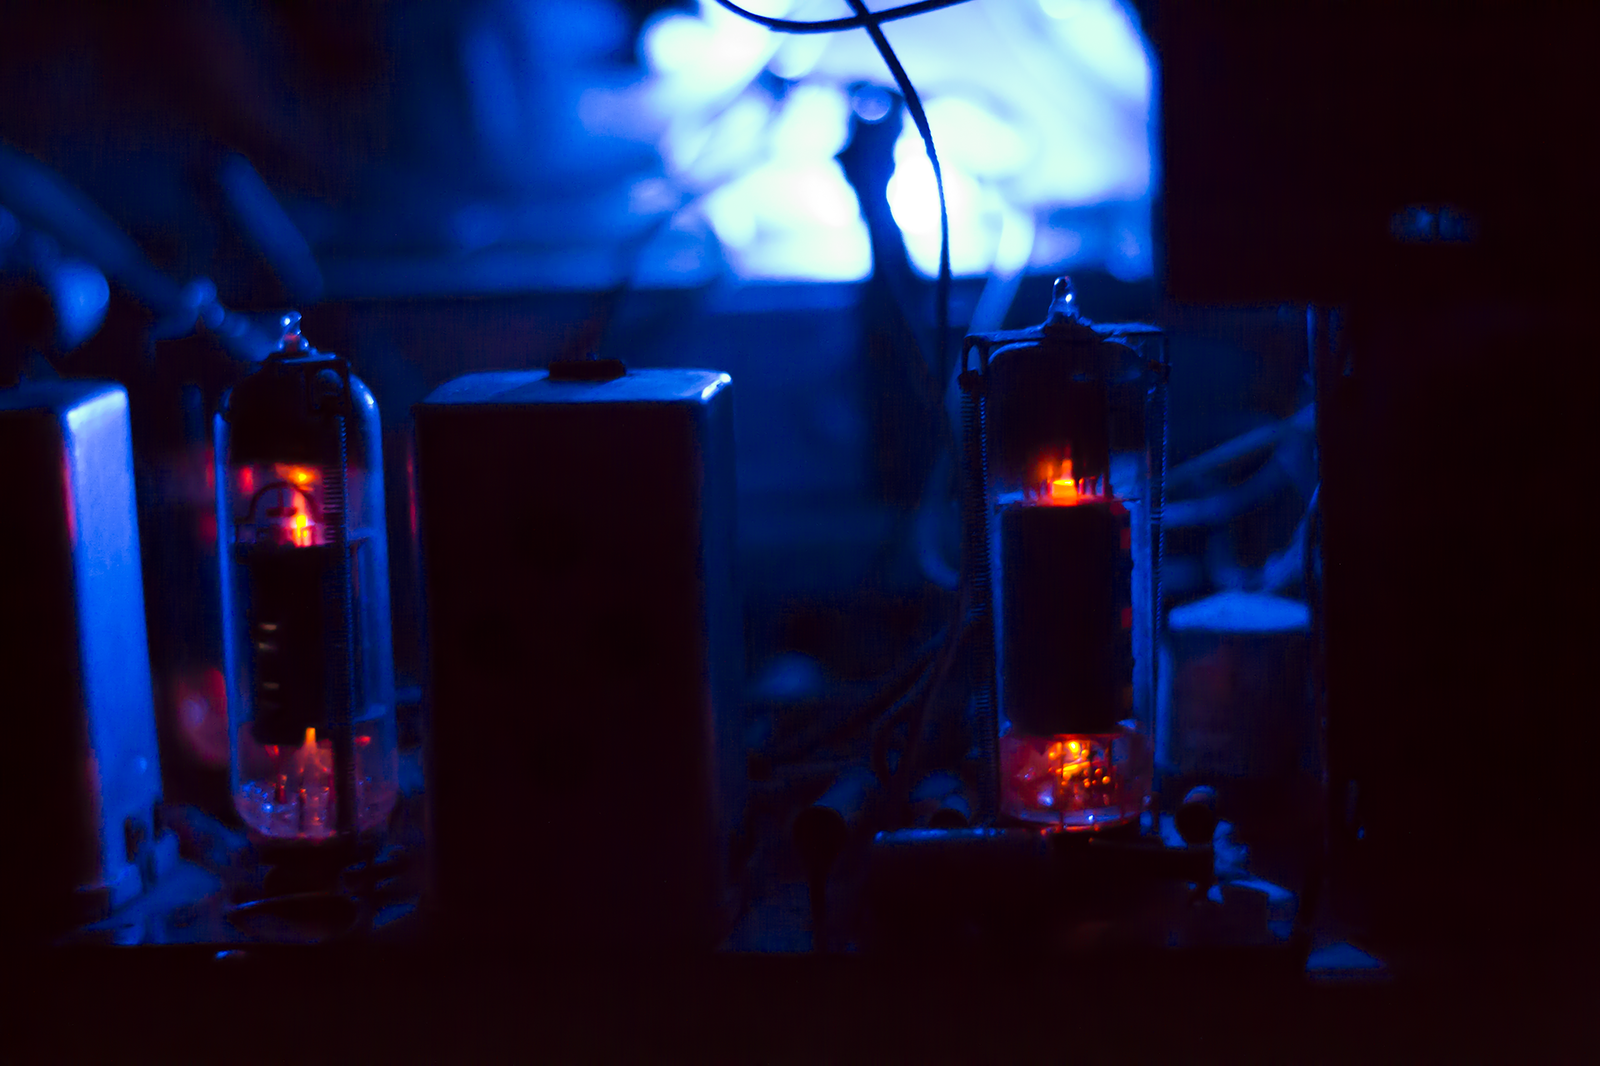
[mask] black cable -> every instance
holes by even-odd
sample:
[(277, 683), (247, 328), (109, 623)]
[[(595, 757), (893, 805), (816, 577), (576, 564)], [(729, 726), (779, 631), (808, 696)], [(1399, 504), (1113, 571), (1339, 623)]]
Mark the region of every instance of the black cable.
[(875, 13), (859, 14), (855, 17), (807, 22), (781, 19), (763, 16), (740, 7), (726, 0), (717, 0), (723, 7), (744, 18), (776, 31), (795, 34), (826, 33), (866, 27), (871, 24), (896, 20), (926, 13), (963, 3), (968, 0), (923, 0)]
[[(848, 0), (856, 17), (807, 23), (769, 18), (748, 11), (727, 0), (717, 0), (723, 7), (742, 17), (773, 30), (791, 33), (816, 33), (865, 28), (894, 79), (923, 142), (935, 179), (939, 203), (941, 244), (939, 269), (936, 287), (936, 325), (935, 362), (940, 382), (948, 376), (949, 324), (951, 280), (949, 219), (945, 188), (931, 130), (921, 99), (881, 28), (881, 23), (951, 6), (964, 0), (925, 0), (874, 14), (862, 0)], [(886, 743), (890, 732), (902, 715), (910, 714), (908, 744), (891, 782), (881, 795), (886, 803), (893, 803), (901, 793), (920, 741), (927, 704), (948, 672), (965, 637), (971, 590), (964, 581), (957, 623), (948, 630), (948, 640), (935, 661), (919, 672), (913, 687), (878, 722), (873, 741), (875, 765), (886, 761)]]
[(949, 345), (948, 326), (951, 279), (949, 226), (945, 186), (930, 127), (920, 97), (879, 25), (879, 17), (872, 14), (862, 0), (847, 0), (859, 16), (900, 89), (912, 118), (922, 138), (935, 178), (939, 202), (941, 237), (940, 261), (936, 297), (936, 363), (941, 382), (946, 374), (946, 353)]
[[(936, 362), (941, 382), (945, 375), (951, 278), (947, 203), (942, 174), (929, 124), (920, 97), (879, 25), (880, 17), (869, 11), (862, 0), (847, 0), (891, 72), (922, 139), (935, 177), (940, 207), (941, 242), (940, 263), (936, 297)], [(874, 762), (887, 761), (883, 745), (902, 710), (910, 715), (907, 745), (889, 787), (884, 794), (886, 801), (892, 803), (898, 799), (919, 746), (927, 707), (954, 659), (954, 650), (962, 644), (964, 609), (944, 651), (907, 697), (880, 723), (878, 737), (882, 739), (874, 744)]]
[(792, 33), (832, 32), (857, 28), (865, 28), (894, 79), (922, 139), (935, 176), (940, 212), (941, 246), (936, 296), (936, 362), (940, 380), (947, 376), (946, 355), (949, 345), (949, 311), (951, 280), (949, 223), (945, 189), (930, 127), (919, 95), (882, 31), (881, 22), (928, 12), (959, 3), (965, 0), (927, 0), (877, 13), (870, 11), (862, 0), (847, 0), (857, 17), (808, 23), (768, 18), (743, 9), (727, 0), (717, 0), (721, 5), (734, 13), (771, 29)]

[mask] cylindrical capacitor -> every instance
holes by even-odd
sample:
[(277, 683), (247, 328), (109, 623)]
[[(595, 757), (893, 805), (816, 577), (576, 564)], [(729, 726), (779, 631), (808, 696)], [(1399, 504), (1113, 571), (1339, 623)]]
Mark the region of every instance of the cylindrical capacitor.
[(1112, 732), (1131, 712), (1131, 564), (1128, 511), (1114, 500), (1065, 506), (1013, 506), (1002, 509), (998, 520), (1002, 576), (1000, 668), (1003, 711), (1017, 733), (1036, 736)]

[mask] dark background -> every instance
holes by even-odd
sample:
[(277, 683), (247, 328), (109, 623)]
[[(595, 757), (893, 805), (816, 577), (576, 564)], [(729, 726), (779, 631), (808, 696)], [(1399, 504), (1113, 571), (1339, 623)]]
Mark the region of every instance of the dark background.
[[(1325, 546), (1331, 788), (1338, 852), (1364, 874), (1371, 918), (1399, 936), (1484, 951), (1589, 942), (1594, 927), (1582, 889), (1582, 814), (1592, 799), (1584, 614), (1591, 584), (1581, 528), (1587, 414), (1594, 385), (1593, 343), (1585, 323), (1596, 241), (1589, 160), (1580, 143), (1593, 95), (1594, 8), (1564, 3), (1156, 4), (1150, 22), (1162, 66), (1167, 298), (1202, 303), (1295, 299), (1338, 309), (1318, 368)], [(1417, 205), (1460, 226), (1395, 223)], [(1494, 783), (1522, 768), (1528, 792), (1496, 797)], [(1563, 738), (1548, 746), (1508, 740), (1547, 729)]]
[[(1172, 462), (1297, 411), (1316, 393), (1321, 467), (1331, 820), (1339, 906), (1396, 950), (1465, 967), (1474, 996), (1509, 979), (1592, 987), (1579, 954), (1593, 934), (1589, 852), (1593, 746), (1585, 637), (1591, 632), (1588, 457), (1594, 377), (1588, 302), (1595, 215), (1589, 152), (1595, 15), (1591, 5), (1548, 3), (1150, 3), (1138, 4), (1161, 65), (1160, 279), (1152, 286), (1079, 278), (1085, 312), (1102, 320), (1152, 317), (1173, 336)], [(212, 277), (228, 306), (265, 312), (300, 303), (313, 343), (348, 354), (376, 393), (386, 421), (397, 661), (403, 685), (417, 678), (416, 589), (404, 499), (406, 413), (431, 387), (469, 369), (533, 366), (595, 346), (639, 365), (698, 364), (728, 370), (739, 384), (741, 562), (751, 683), (780, 656), (806, 655), (805, 692), (876, 678), (921, 634), (940, 592), (917, 567), (907, 530), (937, 457), (937, 407), (915, 397), (917, 346), (895, 331), (917, 315), (871, 284), (579, 293), (535, 281), (523, 293), (307, 300), (291, 262), (267, 254), (217, 190), (220, 160), (237, 151), (285, 201), (322, 205), (352, 233), (393, 230), (423, 249), (429, 205), (504, 193), (446, 147), (451, 124), (428, 85), (427, 26), (452, 24), (448, 7), (406, 3), (190, 3), (7, 5), (0, 138), (51, 167), (100, 205), (168, 275)], [(149, 312), (115, 290), (105, 326), (60, 366), (126, 381), (134, 398), (151, 635), (170, 794), (227, 809), (216, 775), (186, 751), (171, 722), (179, 673), (214, 660), (202, 509), (175, 487), (226, 379), (196, 341), (171, 342), (147, 360)], [(1236, 529), (1234, 552), (1252, 563), (1279, 547), (1298, 507), (1292, 494)], [(1331, 1032), (1346, 1013), (1397, 1020), (1396, 1001), (1349, 1001), (1305, 1016)], [(1178, 600), (1214, 587), (1178, 543), (1172, 572)], [(1039, 320), (1049, 278), (1026, 281), (1006, 326)], [(596, 149), (591, 174), (632, 175), (651, 161)], [(1545, 999), (1544, 1048), (1569, 1008)], [(632, 63), (627, 44), (598, 48), (595, 62)], [(977, 293), (958, 284), (956, 323)], [(1443, 1033), (1461, 1025), (1446, 1012), (1428, 1016)], [(901, 1010), (942, 1001), (903, 994)]]

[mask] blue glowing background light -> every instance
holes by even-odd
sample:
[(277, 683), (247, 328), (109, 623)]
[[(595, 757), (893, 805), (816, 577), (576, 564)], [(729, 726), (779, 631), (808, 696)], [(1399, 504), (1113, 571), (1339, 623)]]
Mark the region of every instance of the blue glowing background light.
[[(954, 273), (966, 275), (1099, 266), (1130, 282), (1151, 274), (1149, 222), (1151, 70), (1148, 52), (1134, 18), (1119, 0), (983, 0), (888, 24), (884, 30), (922, 94), (945, 171)], [(669, 174), (691, 200), (671, 226), (674, 233), (708, 232), (737, 276), (762, 279), (860, 280), (871, 272), (870, 244), (855, 196), (834, 157), (849, 137), (848, 85), (893, 84), (865, 32), (796, 36), (773, 33), (704, 0), (696, 13), (666, 13), (645, 26), (639, 52), (649, 72), (642, 94), (661, 131), (657, 142)], [(938, 210), (930, 165), (909, 121), (898, 140), (888, 197), (915, 269), (931, 277), (938, 262)], [(844, 0), (755, 0), (746, 6), (762, 14), (802, 20), (850, 14)]]

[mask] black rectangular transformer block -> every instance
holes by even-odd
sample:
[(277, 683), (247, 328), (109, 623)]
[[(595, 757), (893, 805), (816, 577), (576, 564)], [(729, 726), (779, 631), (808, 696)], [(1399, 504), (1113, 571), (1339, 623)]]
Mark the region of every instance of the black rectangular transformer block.
[(734, 461), (730, 377), (712, 371), (647, 369), (606, 380), (555, 380), (542, 370), (467, 375), (441, 387), (414, 409), (419, 527), (428, 648), (426, 684), (431, 866), (428, 910), (450, 941), (468, 946), (513, 941), (559, 949), (710, 950), (726, 932), (731, 885), (729, 851), (746, 777), (737, 718), (741, 617), (734, 593)]

